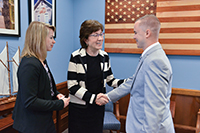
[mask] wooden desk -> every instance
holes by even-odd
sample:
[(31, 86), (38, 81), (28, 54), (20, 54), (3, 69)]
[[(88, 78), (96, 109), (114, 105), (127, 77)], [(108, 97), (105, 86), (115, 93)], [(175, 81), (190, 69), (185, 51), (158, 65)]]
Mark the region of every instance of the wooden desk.
[(16, 133), (17, 131), (12, 128), (13, 122), (12, 116), (12, 112), (11, 112), (14, 108), (15, 102), (11, 102), (9, 103), (5, 103), (7, 104), (0, 105), (0, 116), (4, 116), (2, 117), (4, 118), (0, 119), (0, 132), (3, 133)]
[(16, 102), (12, 102), (8, 103), (5, 104), (1, 105), (0, 106), (0, 116), (1, 116), (12, 111), (14, 109), (15, 103)]
[[(57, 133), (61, 133), (68, 128), (68, 107), (64, 108), (64, 109), (59, 111), (55, 111), (53, 112), (53, 116), (54, 122), (56, 126)], [(69, 94), (69, 92), (67, 88), (68, 88), (67, 85), (67, 81), (60, 83), (55, 86), (57, 86), (57, 90), (61, 93), (65, 95), (66, 95), (66, 98)]]

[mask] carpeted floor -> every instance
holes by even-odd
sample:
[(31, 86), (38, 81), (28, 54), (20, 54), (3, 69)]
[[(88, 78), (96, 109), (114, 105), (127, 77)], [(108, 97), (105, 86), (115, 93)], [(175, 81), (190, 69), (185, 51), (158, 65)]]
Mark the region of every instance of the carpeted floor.
[[(110, 131), (108, 130), (104, 130), (103, 133), (110, 133)], [(66, 130), (61, 133), (68, 133), (68, 129), (66, 129)], [(116, 131), (113, 131), (113, 133), (116, 133)]]

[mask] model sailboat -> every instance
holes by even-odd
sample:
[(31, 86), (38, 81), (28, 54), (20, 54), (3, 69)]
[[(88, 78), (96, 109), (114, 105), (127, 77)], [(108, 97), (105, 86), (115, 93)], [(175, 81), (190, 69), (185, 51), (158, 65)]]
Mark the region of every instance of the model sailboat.
[[(0, 96), (6, 96), (0, 99), (0, 105), (3, 104), (8, 103), (14, 101), (15, 101), (16, 97), (13, 95), (12, 94), (16, 93), (18, 90), (17, 72), (17, 70), (19, 65), (20, 59), (20, 49), (18, 48), (17, 52), (15, 54), (12, 59), (13, 60), (9, 60), (8, 43), (7, 43), (5, 47), (1, 53), (0, 54)], [(11, 77), (10, 62), (12, 62), (12, 93), (11, 90)]]

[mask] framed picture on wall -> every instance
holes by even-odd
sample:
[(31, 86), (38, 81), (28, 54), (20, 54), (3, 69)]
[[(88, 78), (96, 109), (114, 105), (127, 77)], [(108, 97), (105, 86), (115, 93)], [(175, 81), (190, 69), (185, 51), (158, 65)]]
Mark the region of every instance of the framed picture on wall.
[(33, 21), (38, 21), (46, 23), (51, 25), (56, 26), (56, 0), (28, 0), (29, 8), (29, 23), (31, 23)]
[(10, 0), (6, 2), (4, 0), (0, 0), (0, 35), (12, 36), (16, 36), (20, 37), (20, 9), (18, 8), (20, 8), (19, 4), (20, 6), (19, 0)]

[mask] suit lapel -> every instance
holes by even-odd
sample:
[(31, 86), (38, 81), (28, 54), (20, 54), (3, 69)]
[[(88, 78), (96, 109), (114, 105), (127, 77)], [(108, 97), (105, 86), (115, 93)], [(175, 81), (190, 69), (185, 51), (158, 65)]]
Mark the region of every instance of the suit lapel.
[(150, 54), (159, 49), (161, 49), (161, 45), (158, 45), (152, 48), (148, 51), (146, 51), (148, 52), (144, 54), (141, 58), (138, 65), (134, 75), (133, 81), (131, 86), (131, 90), (132, 90), (135, 80), (140, 69), (144, 61)]
[[(148, 50), (141, 58), (140, 60), (137, 68), (135, 74), (138, 73), (139, 69), (141, 68), (141, 66), (146, 58), (152, 53), (157, 50), (162, 48), (160, 44), (158, 45), (157, 45)], [(135, 76), (136, 78), (136, 75)]]
[(144, 56), (142, 57), (141, 58), (135, 72), (133, 80), (131, 87), (131, 91), (132, 90), (135, 80), (140, 69), (144, 61), (145, 57)]

